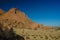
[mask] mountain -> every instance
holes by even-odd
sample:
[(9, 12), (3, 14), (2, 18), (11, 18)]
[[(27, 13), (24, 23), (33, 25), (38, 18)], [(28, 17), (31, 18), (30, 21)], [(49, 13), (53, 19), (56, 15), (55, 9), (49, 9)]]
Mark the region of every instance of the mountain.
[(0, 23), (2, 23), (4, 27), (8, 27), (10, 30), (11, 27), (20, 28), (26, 28), (31, 29), (35, 29), (38, 28), (36, 29), (40, 28), (39, 29), (43, 28), (41, 29), (46, 28), (46, 26), (45, 28), (42, 24), (38, 24), (36, 23), (31, 21), (28, 17), (27, 15), (26, 17), (26, 14), (18, 9), (16, 8), (11, 8), (9, 11), (5, 12), (1, 10), (0, 11), (1, 15), (2, 14), (4, 15), (0, 16)]
[(32, 22), (25, 14), (25, 13), (20, 11), (16, 8), (13, 8), (11, 9), (7, 12), (1, 16), (0, 17), (0, 22), (5, 23), (4, 25), (7, 26), (8, 24), (8, 27), (10, 23), (10, 26), (19, 27), (23, 27), (27, 28), (30, 27), (30, 26)]

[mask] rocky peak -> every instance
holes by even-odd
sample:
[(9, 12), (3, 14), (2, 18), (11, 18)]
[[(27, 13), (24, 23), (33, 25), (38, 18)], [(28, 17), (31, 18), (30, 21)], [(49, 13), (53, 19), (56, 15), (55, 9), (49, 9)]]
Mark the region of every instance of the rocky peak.
[[(10, 30), (10, 27), (14, 26), (12, 27), (17, 27), (20, 28), (18, 27), (25, 28), (32, 28), (30, 29), (42, 28), (43, 30), (44, 26), (43, 24), (38, 24), (34, 22), (31, 21), (28, 17), (27, 15), (26, 17), (26, 14), (18, 9), (16, 8), (11, 8), (9, 11), (4, 14), (5, 15), (0, 16), (0, 23), (1, 21), (4, 25), (5, 26), (9, 28)], [(0, 10), (2, 13), (4, 12), (0, 9)]]
[[(10, 24), (10, 26), (12, 26), (12, 24), (15, 25), (16, 27), (21, 27), (24, 26), (24, 27), (30, 27), (30, 25), (33, 22), (25, 14), (24, 12), (18, 10), (17, 8), (11, 8), (9, 11), (4, 14), (4, 15), (0, 16), (0, 20), (1, 22), (6, 23), (4, 25), (6, 25), (7, 27)], [(8, 24), (7, 26), (6, 24)], [(15, 21), (15, 22), (12, 21)], [(8, 19), (8, 20), (7, 20)], [(6, 20), (7, 20), (7, 21)], [(11, 22), (11, 23), (10, 23)], [(14, 24), (13, 23), (14, 23)]]
[(18, 11), (18, 9), (16, 8), (11, 8), (9, 11), (11, 12)]

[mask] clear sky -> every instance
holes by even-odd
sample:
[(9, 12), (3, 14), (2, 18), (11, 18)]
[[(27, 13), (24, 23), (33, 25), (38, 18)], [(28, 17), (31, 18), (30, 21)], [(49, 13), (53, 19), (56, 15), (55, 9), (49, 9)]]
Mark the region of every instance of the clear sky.
[(10, 9), (11, 8), (17, 8), (22, 11), (26, 13), (25, 14), (29, 15), (28, 16), (31, 20), (40, 24), (48, 25), (59, 26), (60, 26), (60, 0), (0, 0), (0, 8), (6, 11)]

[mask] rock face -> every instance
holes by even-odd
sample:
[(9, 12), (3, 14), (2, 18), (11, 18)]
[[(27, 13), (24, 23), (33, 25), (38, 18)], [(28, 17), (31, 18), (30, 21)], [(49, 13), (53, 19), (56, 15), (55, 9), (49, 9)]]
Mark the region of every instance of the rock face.
[(36, 29), (38, 26), (38, 24), (34, 22), (32, 22), (31, 27), (32, 29)]
[(30, 26), (32, 22), (29, 18), (28, 20), (28, 17), (22, 12), (15, 8), (10, 9), (8, 12), (7, 12), (1, 16), (0, 17), (0, 22), (5, 23), (4, 25), (6, 26), (10, 26), (8, 25), (16, 27), (26, 28), (30, 27)]
[(38, 29), (43, 29), (44, 27), (44, 25), (42, 24), (38, 24), (37, 30)]
[(2, 23), (4, 27), (6, 27), (10, 29), (11, 27), (20, 28), (25, 28), (36, 29), (36, 28), (39, 29), (44, 29), (45, 28), (43, 24), (38, 24), (34, 22), (33, 22), (26, 16), (24, 12), (20, 11), (16, 8), (11, 8), (8, 12), (4, 12), (4, 11), (0, 9), (0, 15), (1, 13), (0, 19), (0, 23)]
[(0, 15), (4, 14), (5, 12), (5, 10), (4, 12), (1, 8), (0, 11)]

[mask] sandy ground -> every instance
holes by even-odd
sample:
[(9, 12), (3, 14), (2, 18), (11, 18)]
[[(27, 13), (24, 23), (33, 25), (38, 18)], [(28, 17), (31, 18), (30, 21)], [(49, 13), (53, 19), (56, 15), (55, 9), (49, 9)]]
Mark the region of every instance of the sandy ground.
[(24, 29), (14, 29), (15, 32), (20, 35), (24, 37), (25, 39), (26, 40), (60, 40), (60, 30), (53, 29), (45, 30), (39, 29), (41, 30), (36, 30)]

